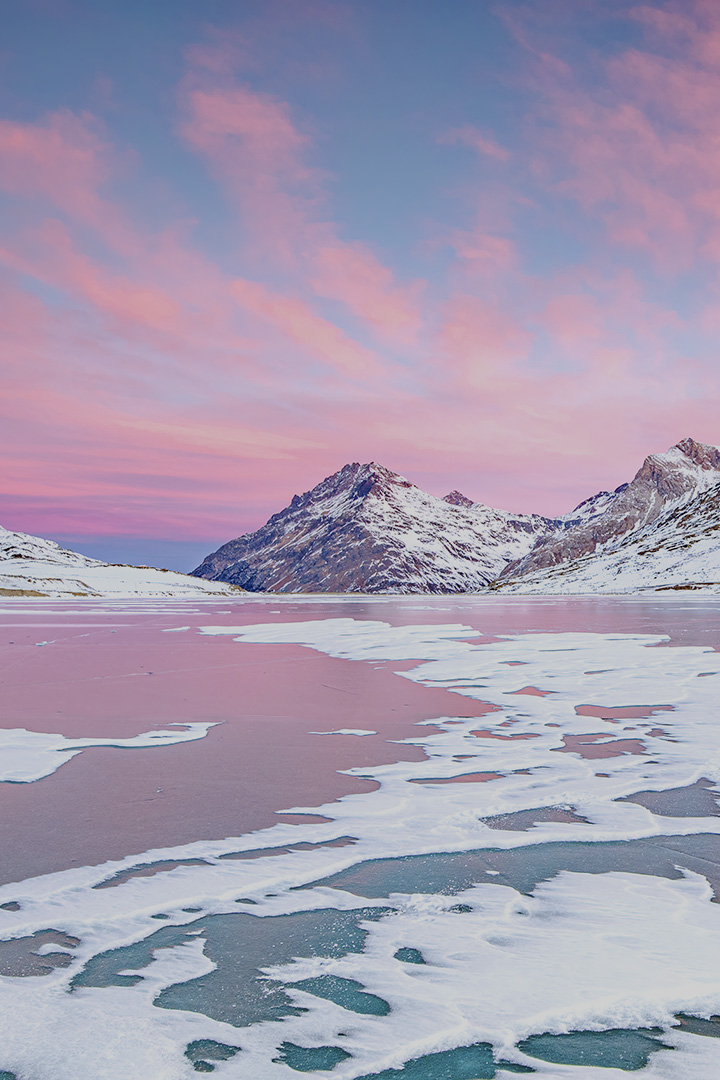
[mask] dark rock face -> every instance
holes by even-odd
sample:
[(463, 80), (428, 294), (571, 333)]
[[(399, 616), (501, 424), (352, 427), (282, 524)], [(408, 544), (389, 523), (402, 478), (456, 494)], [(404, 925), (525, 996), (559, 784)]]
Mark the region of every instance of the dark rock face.
[(676, 445), (676, 449), (680, 450), (688, 460), (706, 470), (720, 471), (720, 448), (700, 443), (689, 437), (682, 440)]
[(303, 494), (294, 496), (289, 506), (271, 517), (263, 528), (232, 541), (207, 557), (193, 575), (235, 584), (251, 591), (320, 592), (462, 593), (480, 590), (496, 577), (507, 561), (527, 552), (537, 536), (547, 531), (551, 521), (536, 515), (513, 515), (477, 504), (456, 492), (444, 500), (425, 493), (404, 478), (375, 463), (361, 465), (355, 461)]
[(454, 490), (443, 497), (443, 501), (449, 504), (457, 506), (462, 506), (466, 508), (472, 507), (474, 504), (470, 499), (460, 492), (456, 490)]
[(629, 533), (653, 524), (663, 516), (669, 503), (699, 491), (706, 479), (712, 482), (720, 471), (720, 450), (687, 437), (666, 453), (647, 457), (631, 482), (620, 486), (613, 493), (602, 492), (578, 506), (574, 512), (566, 516), (560, 529), (541, 537), (527, 555), (507, 565), (500, 574), (500, 579), (517, 578), (591, 554)]

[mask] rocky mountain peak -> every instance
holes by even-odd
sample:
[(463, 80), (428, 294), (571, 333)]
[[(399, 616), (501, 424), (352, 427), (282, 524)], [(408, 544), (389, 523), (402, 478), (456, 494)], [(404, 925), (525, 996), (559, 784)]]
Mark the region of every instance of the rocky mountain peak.
[(443, 501), (451, 505), (469, 508), (475, 505), (474, 502), (462, 493), (456, 490), (453, 490), (443, 497)]
[(699, 484), (704, 487), (708, 481), (712, 482), (712, 478), (701, 475), (705, 473), (720, 472), (720, 450), (716, 447), (697, 442), (691, 438), (685, 438), (666, 452), (648, 456), (636, 474), (633, 484), (639, 487), (645, 486), (656, 491), (663, 501), (675, 499), (697, 488)]
[(492, 580), (507, 561), (528, 551), (537, 535), (547, 529), (550, 521), (535, 515), (516, 515), (476, 504), (456, 491), (446, 501), (423, 491), (402, 476), (377, 463), (351, 462), (304, 494), (295, 496), (290, 504), (253, 533), (236, 538), (209, 555), (194, 575), (234, 583), (253, 591), (308, 592), (463, 592), (479, 590)]
[(690, 436), (678, 442), (673, 449), (679, 450), (691, 461), (703, 469), (720, 471), (720, 448), (695, 441)]
[(337, 500), (354, 502), (363, 500), (370, 494), (380, 497), (387, 497), (394, 489), (414, 487), (405, 478), (374, 462), (365, 463), (353, 462), (347, 464), (311, 489), (299, 495), (294, 495), (288, 508), (273, 516), (270, 521), (286, 517), (288, 511), (300, 511), (320, 503), (327, 504), (329, 500)]
[(353, 470), (351, 482), (354, 496), (361, 499), (371, 494), (377, 497), (386, 497), (395, 489), (403, 488), (407, 489), (415, 487), (406, 478), (375, 462), (359, 465), (355, 463), (351, 466)]
[(518, 577), (581, 558), (618, 543), (631, 532), (651, 526), (667, 513), (668, 509), (711, 489), (720, 482), (720, 449), (686, 438), (665, 452), (648, 456), (630, 483), (621, 486), (611, 493), (602, 492), (582, 504), (570, 515), (564, 516), (562, 529), (540, 538), (529, 554), (502, 570), (502, 578)]

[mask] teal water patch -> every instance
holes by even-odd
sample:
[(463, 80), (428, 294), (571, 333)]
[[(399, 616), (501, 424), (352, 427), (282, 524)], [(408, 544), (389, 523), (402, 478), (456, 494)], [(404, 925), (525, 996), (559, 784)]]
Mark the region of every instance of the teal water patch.
[(680, 1013), (675, 1016), (682, 1030), (699, 1036), (715, 1038), (720, 1038), (720, 1016), (713, 1016), (708, 1019), (692, 1016), (688, 1014)]
[(394, 958), (402, 962), (423, 965), (427, 963), (418, 949), (410, 947), (400, 947), (394, 954)]
[(604, 842), (551, 842), (507, 850), (490, 848), (465, 852), (421, 855), (367, 861), (302, 887), (330, 886), (370, 899), (383, 898), (395, 893), (455, 894), (482, 882), (507, 885), (529, 896), (538, 884), (552, 878), (561, 870), (595, 874), (617, 871), (676, 879), (682, 878), (682, 867), (706, 876), (716, 893), (720, 895), (720, 834), (695, 834), (690, 836), (668, 837), (656, 836), (640, 840)]
[(491, 1045), (486, 1043), (478, 1043), (469, 1046), (461, 1047), (424, 1056), (408, 1062), (399, 1069), (388, 1069), (376, 1074), (369, 1074), (357, 1080), (493, 1080), (499, 1068), (518, 1073), (533, 1073), (532, 1068), (505, 1062), (495, 1062)]
[(190, 1060), (196, 1072), (213, 1072), (215, 1067), (214, 1062), (228, 1060), (236, 1055), (241, 1048), (221, 1043), (214, 1040), (204, 1039), (191, 1042), (185, 1050), (185, 1056)]
[(556, 806), (524, 810), (487, 817), (481, 819), (488, 827), (505, 831), (528, 831), (538, 824), (547, 823), (560, 823), (589, 824), (588, 819), (566, 808)]
[(661, 791), (642, 791), (614, 801), (620, 802), (633, 802), (645, 807), (655, 814), (663, 816), (688, 817), (720, 816), (720, 808), (715, 784), (706, 778), (702, 778), (692, 785)]
[(535, 1035), (519, 1043), (518, 1048), (529, 1056), (553, 1063), (574, 1066), (591, 1066), (636, 1071), (646, 1066), (652, 1053), (660, 1049), (671, 1049), (656, 1036), (663, 1034), (661, 1029), (651, 1028), (634, 1030), (614, 1029), (599, 1032), (583, 1031), (559, 1035), (549, 1034)]
[(278, 1057), (273, 1059), (274, 1062), (286, 1064), (291, 1068), (301, 1072), (329, 1071), (334, 1068), (336, 1064), (352, 1056), (340, 1047), (328, 1045), (310, 1048), (301, 1047), (290, 1042), (283, 1042), (279, 1048), (280, 1053)]
[(317, 842), (299, 842), (280, 847), (261, 848), (227, 853), (218, 857), (222, 860), (252, 860), (260, 858), (288, 854), (295, 851), (312, 851), (324, 848), (336, 848), (348, 846), (357, 842), (357, 837), (342, 836), (333, 840)]
[(0, 1080), (17, 1080), (16, 1074), (6, 1071), (0, 1070)]
[(360, 1014), (384, 1016), (389, 1014), (390, 1006), (385, 1000), (376, 995), (365, 991), (362, 984), (354, 980), (331, 975), (322, 976), (306, 979), (291, 985), (322, 998), (331, 1001), (341, 1007)]
[[(36, 977), (49, 975), (57, 968), (66, 967), (72, 963), (74, 955), (66, 949), (73, 949), (81, 942), (78, 938), (54, 929), (39, 931), (24, 937), (0, 941), (0, 975), (12, 977)], [(58, 951), (38, 953), (38, 948), (49, 945), (58, 946)]]
[[(179, 926), (162, 927), (142, 941), (94, 956), (72, 982), (72, 987), (130, 985), (142, 979), (141, 969), (151, 964), (154, 950), (176, 946), (198, 939), (197, 931), (202, 931), (205, 955), (216, 964), (216, 969), (200, 977), (165, 988), (154, 1001), (158, 1007), (198, 1012), (220, 1021), (239, 1026), (301, 1013), (284, 990), (283, 984), (262, 975), (261, 968), (287, 963), (295, 957), (318, 957), (337, 958), (363, 949), (367, 931), (360, 927), (361, 922), (377, 920), (392, 909), (375, 907), (343, 911), (324, 909), (287, 915), (259, 917), (245, 912), (211, 916)], [(125, 969), (139, 969), (138, 974), (121, 975)]]

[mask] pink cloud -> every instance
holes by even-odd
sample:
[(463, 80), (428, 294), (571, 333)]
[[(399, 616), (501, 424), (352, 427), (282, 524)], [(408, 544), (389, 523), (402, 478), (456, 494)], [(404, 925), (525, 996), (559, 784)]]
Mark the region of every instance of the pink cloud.
[(516, 262), (517, 256), (515, 244), (509, 237), (490, 233), (479, 226), (474, 230), (453, 230), (448, 239), (456, 254), (468, 262), (474, 272), (493, 274), (510, 270)]
[(392, 272), (385, 266), (362, 244), (335, 242), (326, 246), (320, 246), (313, 252), (311, 285), (318, 296), (341, 301), (354, 313), (380, 333), (401, 339), (414, 336), (419, 329), (418, 296), (421, 287), (419, 283), (399, 288), (395, 283)]
[(305, 302), (296, 297), (283, 296), (269, 291), (265, 286), (251, 281), (235, 280), (232, 285), (232, 291), (239, 303), (247, 310), (264, 319), (302, 348), (331, 366), (339, 368), (355, 378), (366, 377), (376, 373), (378, 366), (376, 355), (351, 339), (336, 326), (314, 313)]
[(467, 124), (460, 127), (452, 129), (440, 138), (439, 142), (449, 144), (459, 144), (475, 150), (481, 154), (502, 162), (508, 161), (511, 153), (493, 139), (483, 134), (472, 125)]
[(101, 195), (101, 190), (118, 171), (125, 170), (135, 155), (130, 151), (120, 154), (104, 140), (102, 124), (90, 114), (75, 115), (67, 110), (49, 114), (36, 124), (0, 120), (0, 190), (24, 200), (34, 197), (46, 200), (69, 217), (94, 229), (102, 239), (121, 251), (127, 251), (127, 233), (125, 216)]
[(0, 120), (0, 183), (4, 190), (18, 194), (35, 193), (50, 197), (57, 204), (69, 209), (79, 218), (85, 215), (84, 201), (89, 196), (94, 201), (96, 189), (109, 178), (110, 171), (104, 159), (107, 150), (98, 133), (97, 126), (89, 115), (79, 117), (67, 111), (48, 115), (45, 122), (36, 125)]
[(398, 285), (391, 270), (364, 244), (340, 240), (335, 224), (326, 217), (325, 174), (306, 162), (314, 142), (293, 123), (287, 103), (236, 85), (209, 85), (194, 72), (189, 79), (185, 99), (188, 116), (180, 130), (193, 147), (208, 159), (242, 213), (245, 227), (254, 238), (260, 259), (267, 268), (289, 272), (308, 283), (317, 296), (339, 301), (373, 333), (391, 338), (410, 339), (422, 326), (418, 300), (420, 284)]
[(480, 393), (486, 401), (505, 380), (511, 368), (517, 376), (517, 365), (527, 359), (532, 343), (532, 336), (519, 319), (513, 317), (499, 306), (472, 296), (459, 296), (447, 306), (438, 345), (446, 359), (446, 371), (450, 370), (466, 390), (471, 388)]
[(209, 156), (237, 179), (244, 173), (256, 182), (274, 176), (293, 183), (304, 182), (314, 179), (315, 174), (301, 163), (301, 153), (310, 143), (309, 137), (298, 131), (290, 118), (288, 105), (271, 97), (239, 87), (228, 89), (193, 89), (190, 94), (190, 117), (182, 126), (182, 134), (197, 149)]
[[(558, 191), (576, 199), (591, 218), (604, 224), (611, 244), (648, 254), (665, 274), (684, 272), (706, 259), (720, 260), (720, 201), (719, 197), (720, 149), (716, 120), (720, 106), (720, 75), (716, 64), (720, 51), (720, 10), (713, 4), (692, 0), (655, 7), (644, 5), (629, 9), (626, 14), (645, 29), (645, 42), (603, 57), (582, 57), (575, 72), (554, 77), (545, 69), (539, 82), (542, 143), (536, 142), (535, 159), (538, 174), (552, 179)], [(600, 81), (586, 82), (584, 67), (600, 73)]]

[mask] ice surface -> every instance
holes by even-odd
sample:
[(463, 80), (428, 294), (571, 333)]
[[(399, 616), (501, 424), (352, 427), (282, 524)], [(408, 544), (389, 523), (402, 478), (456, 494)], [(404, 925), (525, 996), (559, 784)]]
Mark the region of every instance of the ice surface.
[[(253, 834), (156, 850), (116, 862), (64, 872), (0, 888), (0, 902), (22, 905), (1, 913), (0, 936), (20, 940), (52, 926), (81, 940), (70, 967), (36, 979), (0, 978), (0, 1068), (45, 1080), (127, 1080), (128, 1075), (178, 1080), (196, 1075), (185, 1049), (203, 1040), (241, 1049), (216, 1067), (224, 1078), (282, 1080), (296, 1075), (304, 1050), (312, 1070), (322, 1075), (324, 1061), (311, 1052), (335, 1046), (334, 1079), (437, 1080), (456, 1048), (484, 1045), (487, 1075), (505, 1079), (522, 1067), (555, 1080), (618, 1080), (627, 1070), (598, 1064), (562, 1064), (529, 1055), (532, 1037), (659, 1027), (665, 1050), (651, 1046), (648, 1064), (634, 1073), (645, 1080), (718, 1080), (720, 1043), (703, 1029), (678, 1028), (678, 1014), (706, 1019), (720, 1012), (720, 910), (709, 882), (720, 878), (720, 819), (692, 801), (674, 816), (623, 798), (645, 792), (670, 792), (720, 780), (720, 736), (711, 673), (720, 674), (720, 655), (697, 647), (665, 648), (661, 635), (536, 633), (478, 644), (478, 633), (463, 625), (393, 627), (379, 621), (320, 619), (249, 627), (203, 627), (204, 634), (229, 633), (239, 641), (292, 642), (358, 661), (417, 661), (402, 677), (491, 703), (496, 711), (483, 720), (492, 735), (533, 734), (533, 739), (476, 738), (477, 720), (438, 716), (413, 739), (427, 754), (424, 760), (361, 768), (380, 788), (318, 807), (287, 808), (327, 816), (327, 824), (279, 825)], [(261, 1017), (241, 1028), (211, 1004), (237, 965), (250, 962), (234, 931), (219, 946), (215, 927), (230, 918), (254, 929), (247, 940), (267, 943), (252, 962), (255, 982), (283, 993), (294, 1009), (284, 1019)], [(282, 918), (313, 916), (319, 929), (359, 907), (356, 889), (373, 866), (381, 917), (364, 922), (360, 951), (348, 946), (324, 956), (306, 939), (280, 949)], [(643, 753), (620, 753), (599, 764), (575, 751), (559, 753), (569, 735), (642, 743)], [(302, 987), (354, 987), (389, 1004), (388, 1015), (364, 1015)], [(481, 819), (561, 806), (570, 820), (541, 821), (528, 831), (490, 829)], [(487, 783), (414, 783), (434, 777), (450, 779), (480, 771), (498, 774)], [(673, 711), (627, 721), (612, 712), (631, 706), (649, 711), (665, 704)], [(133, 868), (165, 862), (173, 867), (147, 877), (130, 874)], [(105, 964), (118, 986), (90, 977)], [(261, 852), (273, 857), (226, 859), (231, 852)], [(517, 695), (528, 684), (550, 695)], [(114, 889), (93, 887), (124, 873)], [(353, 845), (329, 846), (347, 835), (358, 838)], [(170, 915), (161, 928), (153, 916)]]

